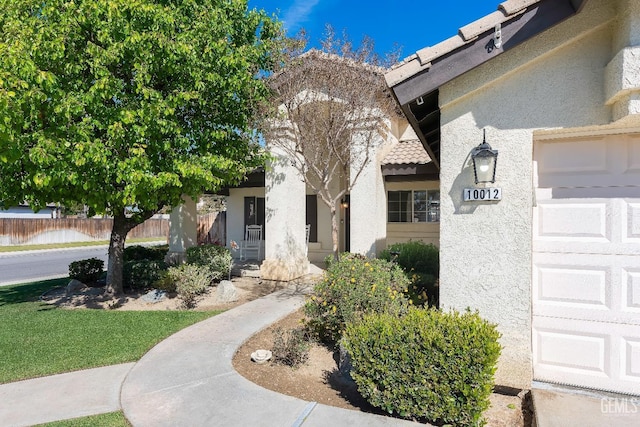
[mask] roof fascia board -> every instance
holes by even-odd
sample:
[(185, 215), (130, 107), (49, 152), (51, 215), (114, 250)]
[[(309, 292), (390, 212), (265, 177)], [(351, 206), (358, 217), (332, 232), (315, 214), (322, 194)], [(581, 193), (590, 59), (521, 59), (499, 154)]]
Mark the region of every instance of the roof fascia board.
[(578, 6), (582, 7), (586, 0), (544, 0), (534, 4), (528, 9), (502, 23), (502, 35), (503, 43), (501, 48), (496, 48), (493, 42), (494, 33), (493, 29), (488, 30), (473, 40), (450, 52), (430, 61), (431, 66), (422, 70), (403, 81), (391, 87), (400, 105), (404, 105), (421, 96), (434, 90), (474, 68), (515, 47), (527, 40), (574, 15), (577, 11), (573, 6), (580, 1)]
[[(440, 168), (439, 158), (434, 152), (429, 145), (423, 132), (417, 130), (416, 133), (425, 150), (431, 159), (436, 168)], [(413, 112), (412, 112), (408, 103), (400, 104), (401, 108), (406, 118), (409, 122), (411, 126), (414, 130), (421, 129), (417, 119), (415, 117)]]

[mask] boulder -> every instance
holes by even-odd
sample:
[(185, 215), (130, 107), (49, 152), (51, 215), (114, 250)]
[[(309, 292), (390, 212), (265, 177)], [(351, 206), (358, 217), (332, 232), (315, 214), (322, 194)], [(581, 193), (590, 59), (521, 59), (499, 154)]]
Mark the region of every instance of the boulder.
[(349, 381), (353, 381), (353, 380), (350, 374), (352, 367), (352, 363), (350, 355), (344, 346), (342, 342), (339, 345), (339, 358), (338, 365), (339, 371), (341, 375), (345, 380)]
[(141, 297), (142, 300), (150, 304), (154, 304), (163, 301), (166, 297), (166, 292), (161, 290), (160, 290), (155, 289), (150, 291)]
[(86, 288), (85, 284), (76, 279), (72, 279), (68, 284), (65, 289), (65, 294), (68, 296)]
[(216, 297), (218, 302), (223, 303), (229, 302), (233, 302), (238, 300), (238, 293), (236, 288), (231, 281), (227, 280), (223, 280), (218, 284), (216, 292)]

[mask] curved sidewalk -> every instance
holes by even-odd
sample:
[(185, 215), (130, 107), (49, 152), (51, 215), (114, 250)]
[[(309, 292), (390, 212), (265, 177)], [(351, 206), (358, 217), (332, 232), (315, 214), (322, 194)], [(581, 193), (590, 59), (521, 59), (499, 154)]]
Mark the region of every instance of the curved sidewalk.
[(121, 406), (127, 419), (136, 427), (151, 426), (327, 426), (388, 426), (417, 425), (410, 422), (308, 402), (262, 388), (239, 375), (232, 366), (232, 358), (238, 348), (251, 336), (302, 306), (307, 288), (302, 284), (247, 303), (178, 332), (152, 349), (131, 369), (122, 386), (121, 393)]

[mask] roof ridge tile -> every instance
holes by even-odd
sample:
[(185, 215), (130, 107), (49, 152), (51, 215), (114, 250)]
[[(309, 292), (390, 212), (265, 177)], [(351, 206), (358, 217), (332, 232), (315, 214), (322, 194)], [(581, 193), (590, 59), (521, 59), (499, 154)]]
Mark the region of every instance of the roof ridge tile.
[(507, 16), (513, 15), (518, 13), (524, 9), (532, 5), (541, 1), (542, 0), (507, 0), (499, 5), (499, 9), (502, 9)]

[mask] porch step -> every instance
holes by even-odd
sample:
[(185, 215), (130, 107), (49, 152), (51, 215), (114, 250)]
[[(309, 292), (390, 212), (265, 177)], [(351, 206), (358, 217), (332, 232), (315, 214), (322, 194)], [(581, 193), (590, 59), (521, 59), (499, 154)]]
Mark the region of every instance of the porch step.
[(535, 382), (531, 391), (533, 400), (535, 427), (600, 427), (605, 426), (628, 427), (635, 427), (640, 426), (640, 397), (601, 392), (569, 387), (564, 387), (543, 383)]
[(232, 276), (260, 278), (260, 261), (250, 260), (246, 261), (235, 261), (231, 271)]

